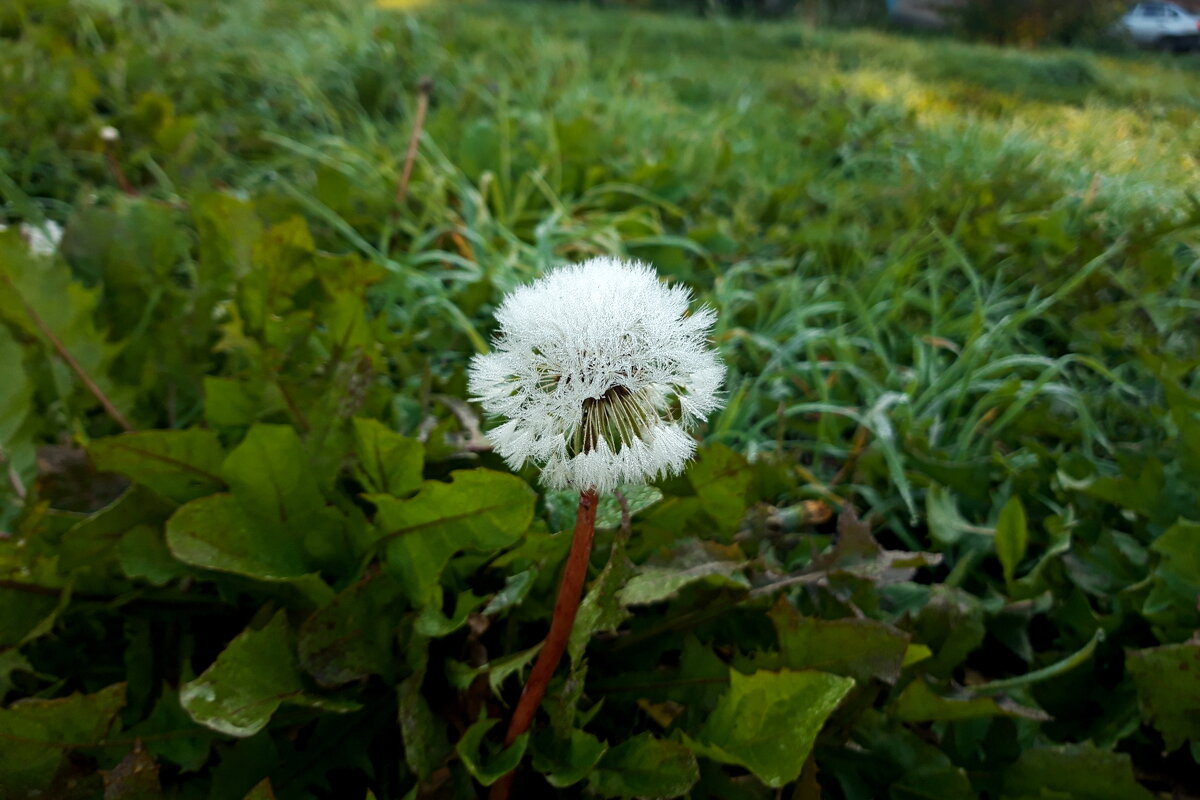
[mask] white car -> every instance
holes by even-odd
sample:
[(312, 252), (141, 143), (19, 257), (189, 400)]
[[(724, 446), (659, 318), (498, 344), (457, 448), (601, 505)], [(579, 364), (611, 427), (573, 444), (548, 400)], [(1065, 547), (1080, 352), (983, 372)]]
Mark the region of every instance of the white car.
[(1121, 19), (1120, 26), (1136, 43), (1180, 52), (1200, 46), (1200, 17), (1190, 13), (1172, 2), (1141, 2)]

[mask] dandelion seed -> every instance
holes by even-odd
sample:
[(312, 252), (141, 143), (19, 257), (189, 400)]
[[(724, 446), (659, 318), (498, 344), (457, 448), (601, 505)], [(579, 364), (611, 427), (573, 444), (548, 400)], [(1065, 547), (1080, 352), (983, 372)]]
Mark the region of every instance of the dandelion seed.
[(695, 451), (695, 442), (687, 432), (721, 406), (719, 393), (725, 370), (706, 340), (716, 314), (706, 307), (689, 314), (690, 290), (663, 285), (649, 265), (598, 257), (581, 264), (562, 267), (506, 296), (496, 314), (499, 326), (492, 353), (474, 357), (469, 374), (470, 391), (490, 416), (506, 420), (487, 435), (496, 450), (514, 470), (529, 461), (542, 465), (542, 480), (549, 487), (609, 491), (621, 485), (679, 473)]

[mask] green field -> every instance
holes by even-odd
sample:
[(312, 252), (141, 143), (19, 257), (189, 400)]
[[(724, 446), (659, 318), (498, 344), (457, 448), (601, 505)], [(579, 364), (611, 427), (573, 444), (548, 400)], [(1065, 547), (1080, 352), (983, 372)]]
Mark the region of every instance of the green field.
[[(375, 800), (471, 797), (518, 763), (517, 797), (1142, 799), (1200, 794), (1200, 70), (1196, 56), (1008, 49), (888, 32), (707, 19), (560, 3), (467, 2), (383, 9), (353, 0), (12, 0), (0, 9), (0, 338), (0, 798)], [(584, 611), (531, 738), (502, 751), (499, 738), (548, 623), (576, 496), (542, 490), (532, 466), (514, 476), (487, 447), (464, 377), (471, 354), (487, 351), (499, 299), (552, 266), (597, 254), (644, 259), (718, 311), (714, 341), (727, 365), (725, 408), (708, 421), (698, 459), (685, 475), (642, 488), (604, 499)], [(409, 180), (402, 178), (424, 77), (433, 84)], [(29, 238), (65, 229), (53, 255), (31, 253)]]

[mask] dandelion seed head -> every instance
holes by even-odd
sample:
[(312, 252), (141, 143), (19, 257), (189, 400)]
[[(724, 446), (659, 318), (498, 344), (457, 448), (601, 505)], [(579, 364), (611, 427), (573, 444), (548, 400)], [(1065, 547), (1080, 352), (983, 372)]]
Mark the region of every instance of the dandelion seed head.
[(470, 392), (489, 415), (503, 421), (487, 434), (495, 449), (514, 470), (531, 461), (542, 467), (542, 481), (549, 486), (609, 491), (621, 485), (679, 473), (696, 449), (689, 431), (719, 407), (724, 368), (707, 341), (716, 313), (705, 307), (689, 313), (691, 294), (687, 288), (663, 284), (649, 265), (598, 257), (580, 264), (561, 267), (507, 295), (496, 314), (499, 327), (491, 353), (474, 357), (469, 374)]

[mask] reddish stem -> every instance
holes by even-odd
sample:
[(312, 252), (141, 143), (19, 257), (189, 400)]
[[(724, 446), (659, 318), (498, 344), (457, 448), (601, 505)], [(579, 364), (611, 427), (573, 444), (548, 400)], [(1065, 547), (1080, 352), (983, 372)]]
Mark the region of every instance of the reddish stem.
[[(581, 491), (573, 539), (558, 591), (550, 629), (512, 716), (504, 741), (505, 747), (510, 746), (520, 735), (528, 730), (566, 648), (578, 609), (591, 555), (598, 498), (596, 491)], [(488, 800), (507, 800), (516, 772), (510, 772), (493, 784)]]
[(18, 291), (15, 283), (7, 275), (0, 275), (0, 281), (7, 284), (16, 293), (16, 297), (30, 318), (62, 359), (75, 374), (104, 409), (108, 415), (112, 419), (126, 432), (133, 432), (134, 428), (109, 399), (77, 360), (73, 356), (45, 321)]

